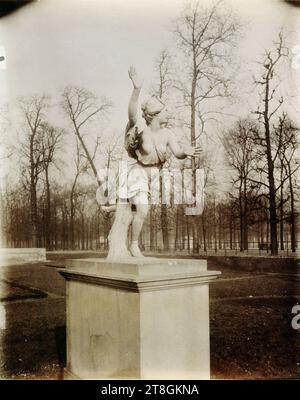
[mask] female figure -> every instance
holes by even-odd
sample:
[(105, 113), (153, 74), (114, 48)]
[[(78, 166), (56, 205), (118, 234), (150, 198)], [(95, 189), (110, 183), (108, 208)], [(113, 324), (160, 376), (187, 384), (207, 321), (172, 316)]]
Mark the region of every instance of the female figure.
[[(140, 133), (136, 125), (137, 121), (137, 114), (138, 100), (142, 85), (140, 80), (134, 68), (132, 66), (129, 70), (129, 76), (133, 85), (133, 91), (130, 100), (128, 110), (128, 121), (125, 134), (125, 147), (129, 155), (126, 187), (120, 187), (119, 196), (119, 200), (117, 207), (115, 220), (109, 236), (109, 250), (108, 259), (116, 259), (132, 257), (143, 257), (138, 245), (139, 236), (148, 211), (148, 205), (149, 181), (152, 168), (161, 168), (166, 160), (167, 151), (169, 148), (176, 158), (183, 159), (189, 156), (198, 156), (201, 151), (200, 147), (186, 146), (184, 149), (178, 142), (175, 135), (166, 127), (168, 120), (168, 111), (164, 104), (157, 98), (153, 96), (147, 101), (142, 104), (143, 117), (146, 123), (145, 129)], [(132, 226), (132, 241), (128, 250), (126, 244), (130, 223)]]

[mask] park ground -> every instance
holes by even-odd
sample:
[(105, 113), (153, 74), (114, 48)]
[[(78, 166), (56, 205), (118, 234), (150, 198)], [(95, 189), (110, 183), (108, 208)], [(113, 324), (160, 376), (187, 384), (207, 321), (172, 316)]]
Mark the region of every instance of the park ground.
[[(283, 267), (272, 268), (272, 262), (265, 268), (255, 268), (255, 259), (249, 259), (250, 268), (245, 268), (245, 260), (241, 267), (236, 262), (234, 268), (216, 257), (208, 257), (208, 269), (219, 270), (223, 273), (218, 280), (210, 284), (211, 376), (215, 379), (273, 379), (300, 378), (300, 329), (296, 330), (291, 327), (292, 316), (291, 310), (294, 305), (300, 303), (300, 270), (295, 261), (290, 269), (286, 259)], [(40, 262), (18, 265), (0, 266), (0, 363), (1, 379), (61, 379), (66, 357), (65, 308), (65, 282), (53, 265)], [(90, 257), (98, 254), (83, 253), (47, 253), (48, 260), (62, 261), (66, 258)]]

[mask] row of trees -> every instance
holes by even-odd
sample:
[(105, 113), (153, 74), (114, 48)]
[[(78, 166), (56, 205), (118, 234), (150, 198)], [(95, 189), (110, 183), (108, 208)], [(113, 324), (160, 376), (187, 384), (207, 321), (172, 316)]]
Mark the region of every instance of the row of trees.
[[(92, 250), (108, 250), (107, 238), (112, 222), (112, 217), (101, 211), (94, 199), (95, 186), (85, 187), (79, 184), (76, 190), (76, 207), (75, 216), (72, 215), (71, 194), (71, 188), (53, 187), (51, 193), (51, 221), (46, 230), (47, 208), (44, 195), (39, 198), (38, 207), (38, 245), (46, 247), (51, 250), (69, 250), (73, 249)], [(198, 245), (198, 251), (215, 251), (219, 249), (244, 250), (251, 248), (267, 250), (267, 244), (270, 240), (270, 233), (268, 216), (266, 211), (261, 208), (258, 212), (256, 205), (248, 206), (247, 223), (247, 238), (247, 243), (240, 239), (242, 235), (238, 199), (228, 198), (220, 203), (213, 196), (209, 196), (206, 200), (204, 212), (201, 216), (195, 216), (197, 229)], [(184, 250), (192, 252), (194, 236), (193, 227), (190, 223), (190, 217), (185, 215), (186, 206), (166, 206), (165, 211), (168, 224), (162, 230), (161, 205), (153, 205), (145, 223), (141, 239), (142, 248), (149, 251)], [(33, 247), (33, 242), (30, 226), (30, 216), (28, 212), (30, 203), (23, 190), (13, 190), (2, 203), (5, 207), (6, 212), (4, 216), (5, 238), (3, 245), (10, 247)], [(284, 221), (284, 229), (281, 238), (281, 249), (285, 249), (286, 243), (290, 236), (290, 221)], [(167, 244), (164, 240), (166, 233), (168, 240)]]
[[(151, 250), (187, 249), (197, 253), (201, 249), (229, 247), (233, 248), (238, 240), (240, 251), (247, 250), (250, 240), (263, 246), (270, 241), (271, 255), (277, 255), (279, 245), (282, 250), (287, 237), (291, 242), (292, 251), (296, 251), (298, 186), (296, 180), (298, 168), (297, 157), (298, 128), (288, 115), (288, 99), (283, 98), (280, 88), (282, 67), (288, 58), (288, 52), (282, 31), (271, 49), (267, 50), (260, 61), (260, 67), (253, 83), (253, 95), (258, 99), (258, 107), (246, 111), (246, 117), (237, 119), (221, 136), (218, 122), (223, 123), (225, 102), (231, 96), (234, 85), (232, 62), (241, 27), (234, 15), (219, 4), (203, 8), (197, 3), (186, 8), (174, 25), (175, 51), (163, 49), (155, 63), (156, 79), (149, 92), (176, 107), (176, 116), (169, 121), (170, 129), (180, 127), (193, 145), (200, 142), (205, 150), (203, 158), (192, 161), (192, 170), (202, 167), (205, 171), (205, 207), (202, 215), (185, 215), (183, 205), (152, 205), (141, 239), (143, 245)], [(55, 127), (49, 123), (48, 112), (51, 106), (50, 97), (36, 95), (18, 100), (18, 107), (22, 120), (21, 140), (16, 149), (21, 156), (18, 165), (21, 178), (13, 187), (3, 184), (1, 193), (2, 235), (6, 246), (44, 246), (48, 249), (85, 249), (107, 247), (107, 236), (114, 216), (102, 212), (95, 199), (96, 187), (103, 189), (103, 178), (97, 174), (97, 167), (113, 168), (121, 158), (122, 135), (107, 138), (100, 129), (112, 106), (112, 101), (103, 97), (99, 98), (86, 89), (68, 86), (60, 95), (60, 106), (68, 123), (67, 128)], [(231, 179), (230, 191), (218, 185), (215, 151), (216, 143), (223, 148), (225, 164)], [(165, 167), (170, 169), (174, 161), (171, 157)], [(197, 189), (194, 178), (193, 195)], [(69, 176), (61, 177), (67, 169)], [(72, 157), (64, 155), (72, 151)]]
[(284, 105), (284, 97), (279, 94), (280, 80), (277, 67), (282, 60), (288, 56), (288, 50), (284, 45), (282, 32), (280, 32), (272, 50), (266, 52), (261, 64), (263, 72), (254, 82), (259, 88), (260, 101), (259, 106), (253, 113), (258, 118), (238, 121), (235, 125), (227, 134), (223, 142), (228, 162), (234, 171), (232, 183), (237, 192), (237, 197), (239, 201), (241, 248), (247, 250), (248, 234), (248, 220), (249, 213), (253, 212), (253, 206), (265, 215), (264, 219), (269, 220), (270, 230), (270, 245), (272, 255), (278, 254), (278, 225), (279, 223), (280, 247), (282, 251), (284, 247), (284, 223), (290, 225), (290, 236), (292, 251), (296, 251), (296, 221), (297, 217), (295, 193), (298, 189), (296, 180), (299, 167), (297, 156), (298, 135), (299, 129), (288, 116), (287, 112), (282, 110)]

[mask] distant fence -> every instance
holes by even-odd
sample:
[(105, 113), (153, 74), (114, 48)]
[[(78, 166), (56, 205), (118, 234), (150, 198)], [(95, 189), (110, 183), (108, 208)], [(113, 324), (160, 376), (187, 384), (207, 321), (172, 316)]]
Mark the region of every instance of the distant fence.
[[(205, 246), (201, 243), (199, 244), (198, 251), (199, 254), (203, 254), (210, 255), (214, 254), (223, 255), (234, 255), (238, 254), (255, 255), (266, 255), (270, 254), (270, 243), (264, 243), (252, 241), (248, 243), (248, 248), (242, 250), (239, 242), (235, 242), (223, 241), (221, 243), (213, 241), (209, 241), (211, 242), (207, 242)], [(278, 255), (289, 255), (291, 256), (300, 254), (300, 243), (298, 240), (296, 243), (296, 252), (292, 252), (291, 241), (284, 241), (282, 250), (280, 243), (278, 246)], [(190, 246), (185, 245), (184, 247), (170, 245), (168, 251), (174, 251), (179, 252), (185, 254), (190, 254), (194, 252), (192, 243), (190, 243)], [(156, 252), (161, 253), (165, 252), (162, 242), (156, 249), (151, 248), (150, 243), (143, 243), (141, 247), (145, 251), (152, 251)]]
[[(205, 246), (200, 242), (197, 250), (197, 254), (212, 255), (266, 255), (270, 254), (270, 243), (263, 243), (255, 241), (248, 241), (248, 249), (241, 250), (239, 242), (221, 241), (207, 241)], [(194, 254), (192, 239), (189, 244), (185, 239), (184, 243), (176, 245), (174, 240), (170, 240), (168, 248), (164, 249), (163, 243), (160, 239), (155, 245), (150, 245), (150, 241), (143, 239), (140, 244), (141, 250), (147, 252), (159, 253), (174, 252), (184, 255)], [(108, 251), (108, 245), (107, 241), (103, 242), (98, 239), (94, 239), (83, 245), (81, 243), (77, 243), (73, 249), (68, 244), (62, 243), (59, 241), (55, 243), (52, 248), (53, 251), (67, 251), (71, 250), (88, 251)], [(296, 252), (292, 252), (291, 245), (291, 241), (284, 241), (282, 251), (280, 243), (278, 247), (278, 255), (287, 256), (296, 256), (300, 255), (300, 241), (296, 242)], [(7, 243), (7, 248), (31, 248), (30, 243)], [(42, 243), (40, 247), (46, 247)]]

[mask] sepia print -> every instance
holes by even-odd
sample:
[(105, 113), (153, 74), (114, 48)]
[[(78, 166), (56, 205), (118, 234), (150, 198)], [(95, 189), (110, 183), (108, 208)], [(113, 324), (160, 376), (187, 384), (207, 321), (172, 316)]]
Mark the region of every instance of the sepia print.
[[(196, 379), (300, 379), (299, 190), (300, 61), (300, 1), (275, 0), (33, 0), (0, 2), (0, 379), (39, 379), (46, 380), (81, 379)], [(109, 386), (104, 394), (120, 394), (116, 388)]]

